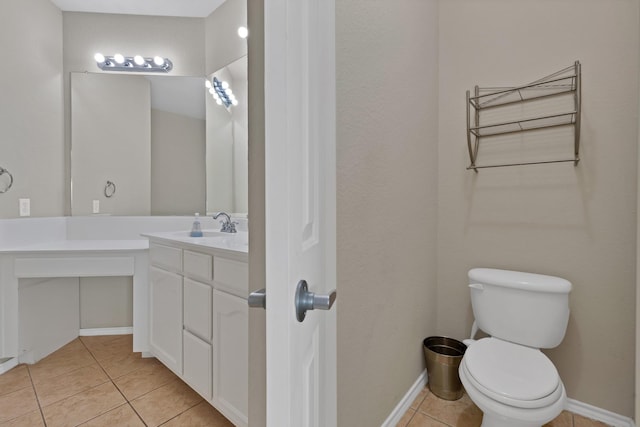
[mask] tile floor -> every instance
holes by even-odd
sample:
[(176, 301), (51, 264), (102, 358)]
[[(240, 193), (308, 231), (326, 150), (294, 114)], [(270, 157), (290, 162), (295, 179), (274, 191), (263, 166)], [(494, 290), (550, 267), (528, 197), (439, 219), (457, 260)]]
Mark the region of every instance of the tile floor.
[(170, 371), (154, 358), (141, 358), (140, 353), (132, 353), (132, 335), (80, 337), (33, 365), (20, 365), (0, 376), (0, 426), (48, 427), (67, 426), (157, 426), (174, 427), (183, 426), (234, 427), (231, 423)]
[[(410, 407), (396, 427), (479, 427), (482, 420), (482, 413), (465, 393), (461, 399), (454, 401), (448, 401), (438, 398), (425, 387)], [(605, 427), (608, 425), (565, 411), (555, 419), (542, 427)]]
[[(132, 353), (132, 335), (115, 336), (83, 337), (75, 340), (33, 365), (21, 365), (0, 376), (0, 426), (48, 427), (67, 426), (105, 426), (234, 427), (229, 421), (154, 358), (141, 358), (139, 353)], [(481, 425), (482, 413), (465, 394), (459, 401), (446, 401), (438, 398), (425, 388), (399, 422), (397, 427), (477, 427)], [(569, 412), (565, 412), (544, 427), (606, 427), (606, 425)]]

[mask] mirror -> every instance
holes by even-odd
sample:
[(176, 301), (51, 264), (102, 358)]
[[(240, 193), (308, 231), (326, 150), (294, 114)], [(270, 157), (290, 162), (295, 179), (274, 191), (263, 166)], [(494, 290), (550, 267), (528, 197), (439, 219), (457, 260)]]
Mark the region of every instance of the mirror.
[(248, 209), (248, 113), (247, 74), (247, 57), (244, 56), (207, 77), (210, 82), (216, 80), (222, 86), (229, 86), (226, 90), (220, 87), (217, 89), (228, 92), (238, 101), (228, 105), (222, 102), (215, 90), (207, 97), (206, 106), (207, 141), (206, 146), (207, 213), (222, 211), (236, 213), (246, 213)]
[(248, 170), (247, 60), (244, 56), (209, 76), (229, 83), (239, 104), (226, 107), (217, 105), (215, 99), (207, 93), (203, 77), (150, 76), (98, 73), (71, 73), (71, 149), (72, 215), (106, 214), (121, 215), (191, 215), (195, 212), (206, 213), (221, 211), (247, 215)]

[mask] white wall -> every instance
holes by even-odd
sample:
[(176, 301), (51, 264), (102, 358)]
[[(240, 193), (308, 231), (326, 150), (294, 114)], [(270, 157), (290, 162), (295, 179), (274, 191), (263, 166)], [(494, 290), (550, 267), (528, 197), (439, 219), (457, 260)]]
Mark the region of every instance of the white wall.
[[(468, 337), (472, 320), (466, 274), (470, 267), (487, 266), (559, 275), (575, 285), (570, 297), (571, 315), (565, 340), (558, 348), (547, 352), (559, 370), (570, 397), (626, 416), (633, 416), (635, 318), (634, 314), (638, 120), (638, 2), (631, 0), (609, 1), (586, 0), (530, 1), (490, 0), (449, 0), (440, 2), (439, 47), (438, 248), (438, 333), (460, 338)], [(465, 129), (465, 91), (476, 86), (506, 86), (526, 83), (573, 64), (576, 59), (582, 61), (583, 105), (580, 164), (575, 168), (571, 163), (481, 170), (478, 174), (464, 169), (468, 164)]]
[(9, 170), (14, 178), (14, 184), (8, 192), (0, 195), (0, 218), (14, 218), (19, 216), (18, 198), (31, 198), (31, 216), (58, 216), (64, 213), (66, 192), (65, 181), (66, 164), (64, 155), (62, 51), (62, 13), (48, 0), (25, 0), (16, 2), (2, 2), (0, 6), (0, 48), (5, 58), (12, 58), (9, 65), (0, 70), (1, 89), (0, 106), (0, 166)]
[(399, 0), (395, 1), (337, 0), (336, 5), (337, 153), (337, 198), (338, 360), (338, 425), (356, 427), (378, 426), (383, 422), (424, 369), (422, 340), (436, 329), (436, 210), (437, 192), (438, 10), (436, 1)]

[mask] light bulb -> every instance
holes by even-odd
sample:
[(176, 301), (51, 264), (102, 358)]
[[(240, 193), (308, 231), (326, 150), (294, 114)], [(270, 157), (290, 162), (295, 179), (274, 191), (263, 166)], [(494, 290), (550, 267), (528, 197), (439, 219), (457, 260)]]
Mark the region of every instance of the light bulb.
[(233, 93), (231, 89), (232, 88), (227, 88), (225, 91), (228, 96), (231, 96)]
[(224, 90), (225, 88), (225, 90), (229, 88), (229, 83), (226, 81), (222, 81), (221, 85)]
[(238, 103), (237, 99), (232, 99), (232, 105), (237, 106), (238, 104)]
[(205, 87), (208, 88), (212, 88), (212, 84), (211, 81), (207, 79), (206, 81), (205, 79)]
[(236, 100), (236, 99), (235, 95), (232, 94), (228, 96), (231, 101)]
[(134, 58), (135, 65), (136, 64), (140, 66), (144, 64), (145, 62), (144, 58), (142, 56), (138, 55), (137, 54)]
[(105, 58), (103, 54), (99, 53), (96, 53), (94, 56), (95, 61), (99, 63), (101, 63), (105, 62)]
[(216, 95), (217, 97), (217, 95), (214, 89), (212, 88), (211, 88), (207, 91), (215, 97)]
[(124, 63), (125, 59), (124, 60), (124, 56), (118, 53), (114, 55), (114, 61), (119, 64), (120, 64)]
[(248, 30), (246, 27), (242, 26), (238, 28), (237, 32), (239, 37), (244, 39), (247, 38), (248, 34)]
[(217, 99), (216, 102), (217, 105), (222, 105), (222, 101), (219, 99)]
[(155, 56), (154, 59), (154, 63), (158, 66), (162, 66), (164, 63), (165, 62), (163, 58), (159, 56)]
[(213, 91), (212, 93), (215, 100), (216, 98), (216, 100), (220, 99), (220, 98), (217, 92)]

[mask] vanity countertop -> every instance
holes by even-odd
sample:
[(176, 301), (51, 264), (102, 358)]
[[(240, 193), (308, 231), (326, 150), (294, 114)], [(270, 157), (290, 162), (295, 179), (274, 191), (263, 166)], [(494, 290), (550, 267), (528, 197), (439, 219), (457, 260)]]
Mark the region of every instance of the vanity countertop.
[(101, 252), (124, 251), (136, 251), (147, 250), (149, 246), (148, 241), (143, 239), (129, 240), (82, 240), (59, 240), (45, 241), (16, 246), (4, 247), (0, 247), (0, 254), (15, 254), (73, 252)]
[[(197, 250), (203, 250), (222, 251), (235, 254), (244, 255), (248, 254), (248, 233), (240, 231), (236, 233), (221, 233), (211, 230), (203, 230), (205, 237), (189, 237), (189, 231), (146, 233), (141, 235), (160, 243), (177, 244), (186, 248)], [(209, 232), (214, 232), (216, 235), (212, 237), (205, 236)]]

